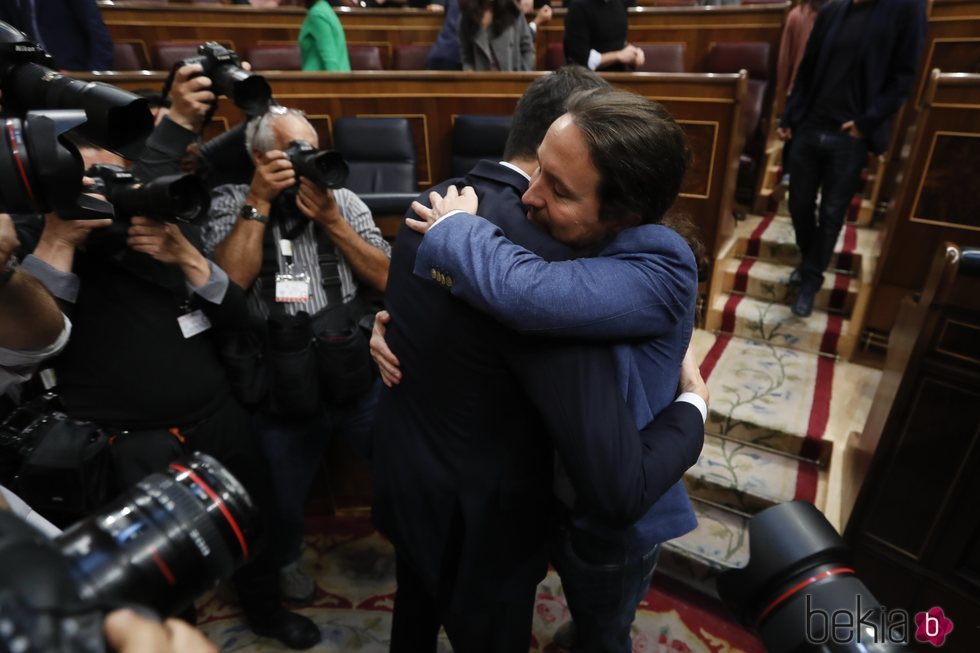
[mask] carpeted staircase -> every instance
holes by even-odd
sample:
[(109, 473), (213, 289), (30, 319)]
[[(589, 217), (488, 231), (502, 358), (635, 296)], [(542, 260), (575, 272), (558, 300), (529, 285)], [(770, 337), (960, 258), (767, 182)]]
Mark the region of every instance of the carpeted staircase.
[(870, 226), (869, 200), (856, 197), (811, 317), (803, 319), (792, 314), (788, 305), (794, 295), (788, 279), (799, 258), (792, 225), (783, 204), (765, 216), (751, 216), (740, 222), (716, 261), (704, 329), (695, 332), (694, 344), (712, 396), (704, 449), (697, 465), (684, 477), (700, 521), (697, 530), (666, 545), (659, 569), (707, 593), (714, 594), (714, 579), (721, 570), (744, 565), (749, 558), (747, 524), (752, 515), (770, 506), (793, 499), (813, 502), (840, 529), (841, 457), (848, 433), (862, 430), (881, 373), (849, 362), (860, 337), (856, 327), (866, 306), (876, 258), (878, 232)]

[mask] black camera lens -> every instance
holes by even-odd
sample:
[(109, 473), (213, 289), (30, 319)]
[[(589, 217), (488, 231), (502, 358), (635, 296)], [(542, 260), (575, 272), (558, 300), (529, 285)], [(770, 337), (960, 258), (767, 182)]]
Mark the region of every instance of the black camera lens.
[(72, 567), (82, 599), (147, 605), (162, 615), (172, 615), (185, 608), (208, 589), (229, 576), (241, 563), (252, 555), (256, 523), (255, 509), (244, 487), (218, 462), (206, 454), (198, 452), (171, 463), (167, 472), (148, 476), (128, 493), (89, 518), (71, 527), (54, 541)]
[(341, 188), (347, 179), (350, 169), (340, 152), (325, 150), (318, 150), (310, 142), (298, 140), (290, 143), (285, 151), (297, 174), (308, 178), (319, 186), (325, 188)]
[(96, 164), (87, 169), (86, 174), (97, 181), (92, 191), (103, 193), (115, 209), (117, 215), (126, 218), (138, 215), (164, 221), (190, 222), (206, 214), (210, 206), (210, 196), (202, 180), (196, 174), (172, 175), (163, 176), (146, 183), (139, 182), (134, 175), (123, 168), (110, 164)]
[(237, 67), (238, 66), (223, 66), (217, 75), (215, 86), (218, 94), (226, 95), (249, 116), (261, 115), (267, 110), (272, 98), (272, 90), (266, 79), (261, 76)]

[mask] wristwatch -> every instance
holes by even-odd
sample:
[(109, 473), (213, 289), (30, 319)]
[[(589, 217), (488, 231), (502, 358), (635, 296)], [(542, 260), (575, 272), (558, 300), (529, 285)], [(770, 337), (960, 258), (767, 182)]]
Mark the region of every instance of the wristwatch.
[(239, 212), (240, 217), (246, 220), (254, 220), (267, 225), (269, 218), (260, 212), (253, 206), (247, 203), (243, 204)]
[(1, 288), (9, 283), (15, 271), (19, 264), (19, 261), (16, 255), (11, 255), (4, 267), (0, 271), (0, 288)]

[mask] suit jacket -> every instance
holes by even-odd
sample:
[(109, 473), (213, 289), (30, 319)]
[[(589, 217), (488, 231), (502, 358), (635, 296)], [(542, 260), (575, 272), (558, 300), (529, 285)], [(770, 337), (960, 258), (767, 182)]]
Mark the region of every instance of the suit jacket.
[[(502, 230), (484, 219), (462, 215), (445, 220), (429, 231), (418, 251), (415, 274), (426, 277), (433, 268), (452, 280), (450, 292), (520, 332), (569, 337), (629, 340), (614, 346), (618, 383), (640, 429), (673, 401), (680, 367), (693, 328), (697, 278), (696, 264), (690, 248), (677, 232), (662, 225), (644, 225), (623, 231), (599, 249), (597, 258), (551, 262), (507, 240)], [(654, 544), (678, 537), (696, 527), (696, 520), (681, 479), (682, 469), (665, 493), (632, 529), (615, 534), (583, 518), (581, 525), (605, 531), (607, 537), (628, 537), (637, 550), (648, 551)], [(484, 160), (474, 172), (502, 167)], [(480, 214), (489, 215), (489, 210), (481, 205)]]
[[(496, 601), (531, 590), (546, 572), (549, 517), (553, 513), (551, 473), (555, 448), (566, 465), (583, 510), (624, 527), (646, 512), (660, 490), (658, 481), (692, 465), (701, 447), (691, 447), (689, 434), (704, 431), (699, 411), (688, 403), (671, 406), (640, 437), (615, 383), (615, 366), (610, 349), (554, 339), (538, 340), (520, 336), (445, 292), (439, 285), (412, 275), (421, 236), (402, 226), (394, 248), (386, 297), (393, 318), (387, 340), (406, 372), (400, 385), (382, 393), (374, 429), (374, 521), (393, 542), (399, 555), (408, 559), (432, 596), (442, 605), (463, 605), (467, 611), (478, 610), (481, 601)], [(493, 175), (472, 174), (457, 183), (474, 185), (482, 203), (511, 237), (535, 251), (545, 252), (555, 243), (520, 216), (520, 197), (528, 182), (519, 174), (499, 166)], [(446, 279), (435, 269), (431, 277)], [(443, 193), (449, 182), (435, 188)]]
[[(855, 119), (855, 124), (874, 152), (880, 154), (887, 149), (893, 118), (911, 90), (923, 51), (927, 28), (926, 3), (921, 0), (875, 0), (876, 4), (866, 27), (866, 34), (855, 71), (860, 83), (862, 115)], [(780, 123), (784, 127), (793, 128), (801, 124), (815, 100), (815, 95), (840, 28), (852, 0), (829, 2), (819, 13), (811, 33)]]
[(527, 20), (522, 15), (517, 17), (512, 25), (493, 37), (488, 29), (479, 29), (469, 41), (460, 34), (459, 44), (463, 70), (489, 71), (495, 70), (492, 64), (494, 57), (498, 63), (500, 71), (529, 71), (534, 70), (535, 53), (534, 38)]
[(60, 69), (76, 71), (111, 70), (113, 66), (113, 43), (95, 0), (35, 0), (37, 25), (46, 50), (54, 57), (56, 65)]

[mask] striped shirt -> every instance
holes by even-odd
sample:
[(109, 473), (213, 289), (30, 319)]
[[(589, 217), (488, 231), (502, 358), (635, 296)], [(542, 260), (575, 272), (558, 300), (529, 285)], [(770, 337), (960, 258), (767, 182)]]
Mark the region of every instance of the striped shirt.
[[(292, 242), (292, 274), (305, 273), (310, 280), (310, 294), (308, 302), (286, 302), (281, 305), (291, 316), (302, 310), (313, 315), (329, 304), (323, 285), (314, 223), (302, 216), (298, 219), (309, 223)], [(210, 257), (216, 248), (232, 231), (250, 188), (248, 184), (228, 184), (217, 187), (212, 193), (209, 220), (203, 227), (202, 234), (205, 254)], [(391, 257), (390, 245), (384, 240), (367, 207), (354, 193), (346, 189), (334, 189), (333, 194), (341, 215), (364, 240)], [(358, 291), (358, 282), (342, 253), (335, 247), (344, 303), (354, 299)], [(254, 313), (268, 318), (269, 310), (262, 296), (262, 279), (258, 277), (248, 290), (247, 297), (249, 308)], [(278, 269), (284, 275), (288, 270), (279, 242), (284, 231), (290, 232), (298, 223), (293, 221), (282, 227), (279, 220), (272, 220), (269, 225), (272, 229), (275, 243)]]

